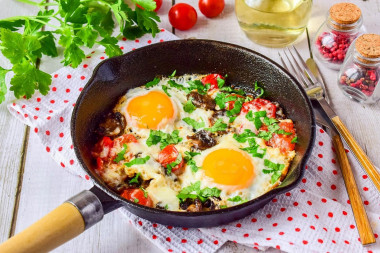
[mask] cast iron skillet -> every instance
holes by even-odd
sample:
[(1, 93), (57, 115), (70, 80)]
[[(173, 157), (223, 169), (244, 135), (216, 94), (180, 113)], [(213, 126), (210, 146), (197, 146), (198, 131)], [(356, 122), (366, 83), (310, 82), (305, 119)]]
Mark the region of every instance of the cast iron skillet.
[[(83, 168), (93, 180), (95, 187), (91, 191), (100, 196), (105, 213), (123, 205), (131, 212), (141, 217), (154, 222), (175, 226), (196, 227), (206, 227), (218, 225), (242, 218), (261, 208), (274, 197), (295, 187), (303, 175), (305, 164), (311, 152), (315, 136), (315, 125), (313, 112), (306, 94), (298, 83), (288, 72), (271, 60), (260, 54), (239, 46), (215, 41), (203, 40), (178, 40), (156, 44), (141, 48), (121, 56), (105, 60), (97, 66), (92, 77), (84, 88), (78, 99), (72, 115), (71, 129), (72, 137), (76, 154)], [(103, 116), (112, 109), (120, 97), (126, 93), (129, 89), (143, 85), (159, 75), (168, 76), (175, 70), (177, 75), (192, 73), (202, 74), (213, 73), (228, 74), (228, 83), (236, 85), (246, 90), (252, 90), (254, 81), (258, 81), (265, 88), (265, 97), (273, 101), (277, 101), (285, 110), (286, 115), (294, 121), (299, 141), (296, 147), (296, 156), (290, 167), (286, 177), (280, 186), (255, 199), (240, 205), (221, 210), (189, 213), (160, 210), (139, 205), (126, 200), (122, 198), (107, 187), (102, 181), (91, 169), (94, 165), (90, 150), (98, 139), (95, 132)]]
[[(314, 117), (310, 102), (299, 83), (282, 68), (264, 56), (253, 51), (234, 45), (220, 42), (203, 40), (178, 40), (153, 45), (142, 48), (121, 56), (105, 60), (97, 66), (92, 77), (87, 84), (78, 99), (72, 115), (71, 132), (76, 154), (83, 168), (92, 179), (95, 185), (91, 190), (86, 190), (73, 197), (28, 228), (0, 245), (0, 252), (42, 252), (49, 251), (76, 236), (102, 219), (105, 214), (119, 207), (124, 206), (133, 213), (141, 217), (158, 223), (176, 226), (191, 227), (206, 227), (218, 225), (242, 218), (261, 208), (277, 195), (295, 187), (303, 176), (305, 164), (311, 152), (315, 137), (315, 126)], [(168, 76), (176, 69), (178, 75), (193, 73), (200, 74), (215, 73), (228, 74), (228, 83), (239, 86), (247, 91), (252, 90), (254, 81), (259, 81), (266, 91), (265, 96), (270, 99), (280, 103), (288, 117), (294, 120), (299, 142), (296, 146), (296, 155), (282, 184), (278, 187), (255, 199), (240, 205), (215, 211), (189, 213), (168, 211), (145, 207), (126, 200), (122, 198), (107, 187), (90, 168), (94, 166), (90, 151), (97, 139), (95, 130), (105, 114), (111, 110), (119, 98), (131, 88), (143, 85), (158, 75)]]

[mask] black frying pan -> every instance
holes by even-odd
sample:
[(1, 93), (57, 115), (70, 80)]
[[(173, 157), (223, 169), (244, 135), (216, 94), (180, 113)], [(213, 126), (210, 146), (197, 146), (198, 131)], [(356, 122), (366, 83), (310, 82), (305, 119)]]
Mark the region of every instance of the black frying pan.
[[(90, 191), (85, 191), (70, 199), (68, 205), (74, 205), (79, 211), (84, 227), (79, 233), (99, 221), (107, 213), (119, 207), (124, 206), (131, 212), (145, 219), (155, 222), (168, 225), (190, 227), (206, 227), (215, 226), (233, 221), (244, 217), (261, 208), (277, 195), (290, 190), (296, 186), (302, 177), (306, 162), (311, 152), (315, 137), (315, 124), (314, 117), (310, 102), (306, 94), (298, 82), (285, 70), (273, 61), (258, 53), (239, 46), (215, 41), (203, 40), (176, 40), (147, 46), (133, 51), (124, 55), (106, 60), (97, 66), (92, 77), (84, 88), (78, 99), (72, 115), (71, 131), (75, 152), (83, 168), (92, 179), (95, 185)], [(296, 146), (296, 155), (282, 184), (278, 187), (257, 198), (240, 205), (220, 210), (193, 213), (168, 211), (145, 207), (124, 199), (107, 187), (91, 169), (94, 165), (90, 150), (97, 140), (95, 131), (103, 117), (107, 112), (111, 111), (118, 99), (130, 89), (143, 85), (159, 75), (168, 76), (175, 70), (177, 75), (194, 73), (198, 74), (219, 73), (223, 75), (228, 74), (228, 83), (235, 85), (248, 91), (253, 89), (253, 81), (258, 81), (265, 90), (265, 98), (278, 102), (285, 110), (285, 114), (294, 121), (299, 142)], [(74, 233), (69, 239), (78, 235)], [(57, 243), (49, 248), (56, 247)]]

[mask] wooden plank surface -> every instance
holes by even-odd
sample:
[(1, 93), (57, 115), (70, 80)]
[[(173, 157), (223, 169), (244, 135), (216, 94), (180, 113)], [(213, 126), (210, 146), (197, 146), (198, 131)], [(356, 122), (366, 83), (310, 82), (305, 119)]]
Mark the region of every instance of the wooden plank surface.
[[(26, 156), (26, 160), (16, 225), (16, 232), (20, 231), (38, 219), (68, 198), (88, 187), (86, 182), (63, 171), (50, 157), (44, 150), (35, 134), (31, 132)], [(0, 240), (4, 240), (8, 235), (12, 217), (19, 171), (24, 139), (25, 127), (10, 116), (6, 110), (3, 103), (0, 108), (0, 200), (2, 204), (0, 208)], [(158, 248), (153, 245), (131, 226), (118, 211), (107, 215), (102, 222), (96, 225), (77, 238), (59, 248), (54, 252), (161, 252)], [(337, 73), (321, 66), (333, 103), (334, 108), (376, 165), (380, 167), (380, 157), (375, 155), (380, 145), (380, 132), (376, 129), (380, 122), (380, 111), (378, 106), (368, 106), (364, 107), (347, 99), (338, 89), (336, 82)], [(175, 31), (176, 35), (182, 38), (196, 37), (197, 38), (219, 40), (244, 46), (262, 53), (278, 62), (277, 49), (269, 49), (255, 44), (248, 40), (240, 29), (235, 18), (233, 0), (226, 0), (226, 7), (222, 15), (214, 19), (208, 19), (199, 12), (197, 0), (185, 1), (194, 6), (198, 12), (198, 22), (194, 28), (188, 31)], [(364, 14), (366, 23), (372, 22), (372, 26), (367, 27), (369, 31), (379, 31), (379, 24), (374, 22), (379, 19), (379, 1), (354, 1), (361, 7)], [(314, 1), (312, 18), (309, 23), (309, 31), (313, 34), (323, 20), (331, 1), (325, 0)], [(30, 11), (34, 12), (31, 8), (17, 2), (12, 2), (12, 7), (0, 9), (0, 18), (17, 15)], [(167, 14), (172, 3), (165, 0), (163, 6), (158, 13), (163, 21), (160, 26), (170, 31), (171, 27), (167, 19)], [(253, 249), (228, 242), (219, 252), (253, 252)], [(295, 44), (304, 57), (308, 56), (306, 37), (304, 34)], [(41, 68), (52, 71), (60, 66), (49, 61), (43, 61)], [(365, 122), (365, 131), (363, 131), (363, 122)], [(0, 2), (5, 4), (6, 0), (0, 0)]]
[[(17, 191), (22, 190), (18, 188), (19, 179), (22, 179), (22, 175), (19, 174), (22, 167), (22, 160), (24, 148), (24, 144), (27, 140), (25, 138), (27, 128), (10, 114), (5, 105), (15, 98), (12, 93), (8, 93), (6, 97), (6, 101), (0, 105), (0, 201), (1, 205), (0, 210), (0, 241), (7, 239), (11, 231), (11, 227), (16, 200)], [(0, 0), (0, 17), (3, 18), (19, 15), (29, 15), (35, 13), (35, 9), (32, 9), (24, 4), (14, 1), (4, 0)], [(4, 56), (0, 53), (0, 66), (6, 69), (10, 68), (12, 66)], [(9, 84), (10, 75), (7, 75), (7, 81)], [(4, 6), (9, 6), (8, 8), (4, 8)]]

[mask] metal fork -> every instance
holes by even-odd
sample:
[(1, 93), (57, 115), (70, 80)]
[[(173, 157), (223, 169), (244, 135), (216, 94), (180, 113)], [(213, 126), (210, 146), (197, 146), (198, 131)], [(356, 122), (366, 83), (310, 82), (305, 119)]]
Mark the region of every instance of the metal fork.
[[(283, 54), (288, 61), (287, 65), (279, 52), (279, 54), (282, 64), (289, 72), (294, 74), (296, 78), (303, 87), (313, 103), (322, 108), (328, 118), (330, 118), (334, 125), (328, 123), (323, 125), (325, 125), (330, 128), (333, 138), (333, 143), (336, 150), (343, 177), (350, 200), (361, 241), (363, 245), (368, 245), (374, 243), (376, 240), (373, 233), (357, 186), (341, 139), (337, 131), (339, 131), (349, 145), (351, 149), (355, 154), (368, 174), (374, 176), (374, 183), (380, 192), (380, 174), (371, 173), (373, 169), (377, 173), (377, 171), (366, 156), (362, 157), (364, 153), (335, 113), (330, 106), (326, 99), (325, 87), (317, 80), (300, 55), (296, 48), (293, 45), (292, 50), (287, 47), (287, 53), (284, 49)], [(363, 158), (368, 159), (367, 163), (362, 163)], [(372, 165), (372, 167), (367, 165)]]

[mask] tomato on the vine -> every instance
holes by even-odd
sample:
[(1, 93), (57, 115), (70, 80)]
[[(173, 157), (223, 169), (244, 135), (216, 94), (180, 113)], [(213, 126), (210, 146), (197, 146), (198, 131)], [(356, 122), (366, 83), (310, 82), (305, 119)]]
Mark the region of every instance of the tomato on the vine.
[(197, 13), (195, 9), (190, 5), (185, 3), (180, 3), (173, 5), (169, 12), (168, 17), (169, 15), (169, 21), (174, 28), (181, 30), (187, 30), (193, 27), (195, 24), (197, 20)]
[(200, 10), (206, 17), (211, 18), (218, 16), (223, 10), (225, 6), (225, 1), (223, 0), (199, 0), (199, 4), (198, 5)]

